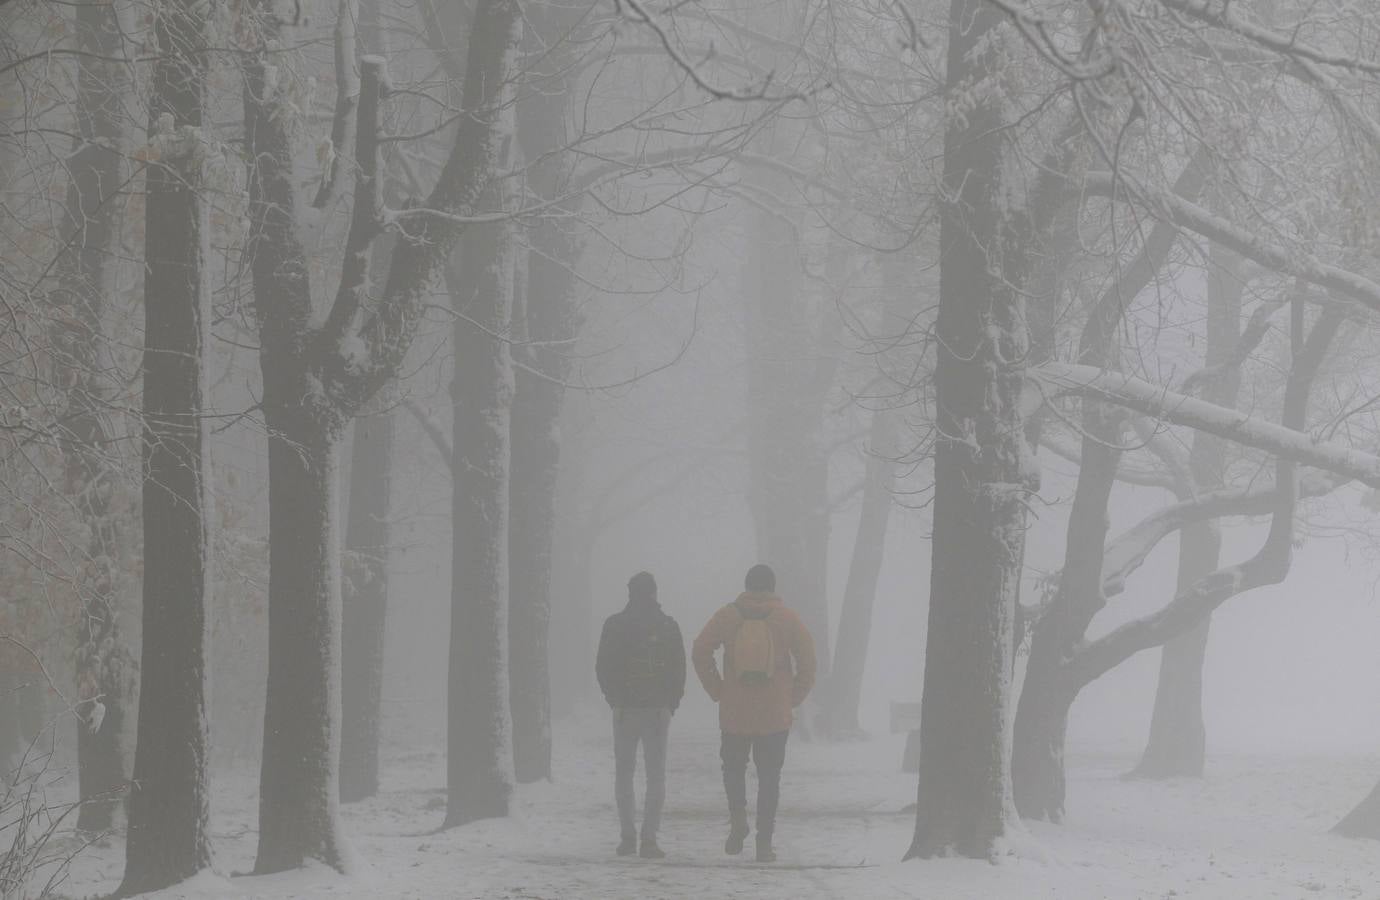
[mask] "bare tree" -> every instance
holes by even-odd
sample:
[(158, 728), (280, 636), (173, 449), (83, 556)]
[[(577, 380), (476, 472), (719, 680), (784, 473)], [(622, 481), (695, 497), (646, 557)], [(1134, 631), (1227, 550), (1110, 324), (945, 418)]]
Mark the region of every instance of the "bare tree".
[[(1206, 616), (1198, 626), (1163, 646), (1149, 735), (1143, 756), (1132, 775), (1155, 778), (1203, 775), (1206, 752), (1206, 732), (1202, 709), (1202, 676), (1211, 618)], [(1240, 386), (1241, 299), (1244, 287), (1235, 255), (1217, 248), (1212, 255), (1208, 281), (1205, 366), (1212, 373), (1201, 393), (1205, 399), (1225, 407), (1235, 406)], [(1177, 593), (1217, 569), (1222, 536), (1215, 522), (1189, 524), (1180, 534)], [(1192, 477), (1191, 493), (1222, 486), (1227, 463), (1225, 445), (1212, 435), (1195, 435), (1189, 455), (1188, 470)]]
[(937, 324), (935, 489), (930, 604), (920, 735), (920, 770), (915, 834), (906, 858), (957, 854), (982, 858), (997, 853), (1014, 815), (1006, 719), (1011, 701), (1012, 641), (1026, 518), (1024, 494), (1032, 488), (1031, 450), (1025, 443), (1020, 402), (1028, 340), (1023, 294), (1001, 278), (1003, 222), (1001, 205), (1005, 118), (1000, 100), (975, 87), (1003, 66), (1002, 13), (982, 0), (953, 0), (950, 8), (946, 79), (950, 91), (972, 91), (975, 97), (965, 116), (950, 118), (946, 127), (942, 186), (940, 298)]
[[(295, 115), (270, 41), (286, 27), (264, 1), (253, 4), (260, 39), (246, 52), (244, 105), (249, 154), (250, 222), (249, 254), (260, 326), (265, 418), (269, 428), (270, 510), (269, 673), (260, 800), (259, 850), (255, 870), (262, 873), (292, 868), (313, 857), (337, 868), (347, 867), (338, 820), (340, 593), (337, 466), (344, 428), (364, 403), (396, 374), (415, 333), (433, 279), (473, 215), (495, 164), (500, 138), (492, 123), (499, 107), (502, 66), (512, 57), (513, 3), (481, 2), (470, 41), (484, 50), (470, 54), (464, 95), (471, 114), (460, 118), (454, 144), (430, 194), (422, 204), (398, 212), (383, 207), (379, 178), (380, 106), (389, 89), (381, 58), (360, 59), (358, 104), (337, 104), (337, 111), (355, 118), (354, 153), (358, 174), (339, 287), (325, 320), (315, 320), (289, 127)], [(387, 227), (400, 229), (377, 302), (371, 296), (369, 274), (372, 242)], [(354, 4), (343, 0), (338, 16), (337, 51), (347, 61), (340, 71), (352, 73)], [(348, 93), (353, 87), (348, 76), (337, 88)]]
[[(507, 814), (512, 785), (511, 717), (508, 692), (508, 518), (510, 455), (510, 421), (513, 386), (512, 363), (506, 338), (511, 322), (516, 255), (512, 221), (499, 220), (467, 234), (457, 268), (451, 270), (449, 288), (457, 317), (453, 337), (452, 401), (455, 407), (451, 471), (459, 476), (453, 482), (452, 618), (448, 686), (447, 827)], [(509, 159), (512, 125), (511, 103), (521, 24), (516, 0), (479, 0), (468, 40), (463, 97), (466, 115), (456, 145), (481, 163), (483, 172), (494, 173)], [(475, 201), (483, 207), (502, 210), (511, 193), (502, 182), (487, 184)]]
[(79, 829), (96, 833), (110, 830), (128, 776), (123, 733), (132, 680), (132, 662), (119, 626), (120, 595), (125, 587), (120, 568), (118, 513), (120, 484), (112, 465), (113, 430), (104, 406), (112, 363), (105, 326), (108, 299), (114, 287), (116, 234), (123, 165), (119, 150), (121, 73), (117, 61), (123, 48), (116, 8), (108, 4), (86, 4), (75, 7), (76, 64), (76, 143), (65, 168), (70, 172), (63, 229), (64, 247), (58, 259), (60, 286), (55, 299), (66, 307), (66, 314), (55, 319), (59, 333), (53, 339), (68, 399), (61, 436), (66, 465), (65, 493), (76, 501), (87, 533), (85, 574), (76, 585), (80, 598), (76, 660), (78, 688), (78, 774), (83, 802), (76, 822)]
[(205, 10), (193, 0), (178, 0), (157, 5), (153, 25), (161, 54), (154, 68), (149, 140), (157, 155), (148, 168), (146, 209), (143, 514), (145, 541), (142, 665), (133, 791), (130, 798), (123, 896), (162, 889), (210, 867), (207, 681), (209, 539), (207, 478), (206, 351), (211, 313), (206, 261), (209, 242), (208, 209), (201, 194), (208, 141), (203, 131), (207, 75)]

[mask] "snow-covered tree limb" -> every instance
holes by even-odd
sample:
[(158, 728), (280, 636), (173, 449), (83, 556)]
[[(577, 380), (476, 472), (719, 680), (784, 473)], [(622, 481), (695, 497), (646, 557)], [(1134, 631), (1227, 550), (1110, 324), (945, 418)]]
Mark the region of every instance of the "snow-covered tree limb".
[[(1177, 226), (1185, 228), (1235, 251), (1267, 268), (1296, 277), (1329, 290), (1338, 296), (1353, 300), (1373, 310), (1380, 310), (1380, 285), (1366, 277), (1322, 261), (1307, 252), (1274, 244), (1261, 238), (1255, 233), (1210, 212), (1201, 206), (1169, 193), (1135, 188), (1136, 193)], [(1103, 172), (1090, 174), (1083, 183), (1088, 194), (1110, 196), (1125, 190), (1128, 181)]]
[[(1278, 490), (1272, 485), (1259, 487), (1218, 489), (1159, 509), (1108, 543), (1104, 556), (1103, 593), (1107, 598), (1121, 593), (1129, 576), (1141, 566), (1150, 553), (1166, 537), (1191, 523), (1233, 516), (1263, 515), (1272, 512)], [(1301, 480), (1298, 494), (1302, 498), (1325, 496), (1348, 482), (1346, 477), (1333, 474), (1316, 473)]]
[(1043, 398), (1053, 394), (1072, 393), (1096, 397), (1169, 423), (1193, 428), (1303, 464), (1360, 481), (1370, 487), (1380, 487), (1380, 457), (1336, 443), (1318, 441), (1305, 432), (1257, 419), (1247, 413), (1223, 407), (1179, 394), (1125, 374), (1084, 366), (1053, 362), (1029, 370), (1028, 379), (1037, 387), (1033, 393)]
[[(1260, 550), (1245, 562), (1220, 569), (1177, 594), (1169, 604), (1152, 614), (1124, 624), (1098, 640), (1084, 644), (1066, 665), (1074, 684), (1086, 685), (1141, 650), (1158, 646), (1189, 630), (1230, 598), (1256, 588), (1282, 582), (1291, 568), (1295, 512), (1300, 491), (1297, 469), (1300, 458), (1281, 449), (1277, 458), (1271, 528)], [(1287, 383), (1279, 431), (1303, 437), (1308, 399), (1316, 373), (1345, 316), (1337, 309), (1329, 309), (1315, 326), (1294, 363)]]

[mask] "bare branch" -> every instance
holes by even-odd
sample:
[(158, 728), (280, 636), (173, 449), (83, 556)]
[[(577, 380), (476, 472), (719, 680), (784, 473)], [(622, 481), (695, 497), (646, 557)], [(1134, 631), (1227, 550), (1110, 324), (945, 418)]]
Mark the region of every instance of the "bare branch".
[(1380, 457), (1339, 444), (1317, 441), (1308, 433), (1257, 419), (1246, 413), (1175, 393), (1125, 374), (1090, 367), (1056, 363), (1049, 363), (1030, 369), (1027, 377), (1036, 387), (1035, 394), (1045, 396), (1054, 393), (1076, 393), (1101, 399), (1164, 421), (1193, 428), (1303, 464), (1358, 480), (1372, 487), (1380, 487)]

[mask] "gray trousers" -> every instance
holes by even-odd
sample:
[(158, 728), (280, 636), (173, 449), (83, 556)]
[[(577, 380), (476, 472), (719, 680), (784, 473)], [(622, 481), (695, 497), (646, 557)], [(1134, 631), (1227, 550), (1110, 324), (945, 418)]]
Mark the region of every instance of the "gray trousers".
[(660, 824), (665, 798), (666, 757), (671, 709), (662, 707), (628, 707), (613, 709), (615, 768), (615, 797), (619, 815), (622, 839), (629, 840), (636, 838), (634, 775), (636, 770), (638, 744), (642, 744), (646, 773), (645, 805), (641, 835), (643, 841), (654, 841)]

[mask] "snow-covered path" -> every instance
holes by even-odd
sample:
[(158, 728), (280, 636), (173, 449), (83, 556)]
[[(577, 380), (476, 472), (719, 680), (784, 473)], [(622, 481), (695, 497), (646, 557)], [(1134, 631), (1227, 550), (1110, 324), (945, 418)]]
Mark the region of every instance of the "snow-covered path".
[[(1217, 759), (1205, 781), (1155, 784), (1119, 780), (1130, 758), (1080, 756), (1071, 761), (1069, 822), (1061, 827), (1036, 823), (1014, 857), (999, 866), (959, 859), (900, 863), (914, 820), (901, 810), (914, 796), (914, 778), (898, 774), (899, 738), (848, 745), (791, 744), (785, 776), (776, 865), (764, 866), (722, 854), (725, 817), (718, 775), (717, 737), (705, 723), (677, 722), (673, 735), (667, 815), (661, 841), (666, 861), (615, 858), (617, 828), (611, 794), (611, 753), (600, 722), (563, 730), (555, 783), (521, 787), (514, 817), (437, 834), (443, 810), (443, 758), (435, 750), (392, 748), (382, 796), (344, 809), (347, 826), (362, 865), (352, 878), (318, 870), (268, 877), (208, 877), (160, 896), (196, 898), (504, 898), (510, 900), (697, 898), (771, 900), (842, 898), (925, 898), (1001, 900), (1105, 898), (1380, 898), (1380, 846), (1330, 837), (1325, 829), (1369, 788), (1380, 768), (1380, 759)], [(249, 772), (219, 778), (214, 823), (219, 868), (224, 875), (249, 869), (254, 851), (255, 780)], [(116, 842), (84, 855), (66, 888), (76, 897), (111, 890), (118, 880), (124, 849)]]

